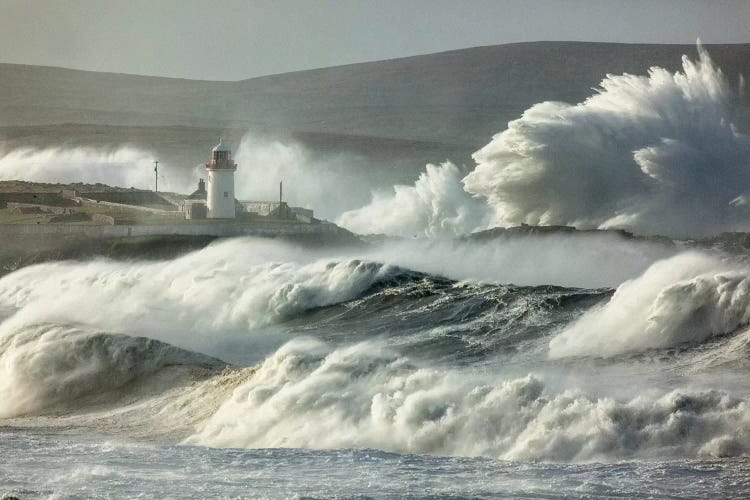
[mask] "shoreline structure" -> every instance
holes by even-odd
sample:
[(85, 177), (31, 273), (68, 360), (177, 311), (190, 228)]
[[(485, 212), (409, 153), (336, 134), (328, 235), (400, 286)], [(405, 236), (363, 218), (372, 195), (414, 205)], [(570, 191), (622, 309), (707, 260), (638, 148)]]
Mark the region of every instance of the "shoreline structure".
[(97, 238), (120, 238), (150, 236), (195, 236), (226, 237), (245, 236), (280, 237), (311, 236), (353, 237), (352, 233), (332, 223), (315, 218), (313, 210), (299, 207), (290, 207), (282, 198), (281, 183), (278, 201), (244, 201), (235, 199), (234, 176), (237, 166), (232, 160), (230, 148), (221, 141), (213, 150), (211, 161), (205, 164), (209, 183), (200, 178), (197, 190), (188, 195), (145, 190), (128, 189), (97, 185), (93, 191), (83, 185), (70, 185), (56, 191), (34, 192), (19, 188), (48, 186), (36, 184), (12, 182), (7, 186), (12, 190), (0, 190), (0, 238), (32, 236), (47, 236)]

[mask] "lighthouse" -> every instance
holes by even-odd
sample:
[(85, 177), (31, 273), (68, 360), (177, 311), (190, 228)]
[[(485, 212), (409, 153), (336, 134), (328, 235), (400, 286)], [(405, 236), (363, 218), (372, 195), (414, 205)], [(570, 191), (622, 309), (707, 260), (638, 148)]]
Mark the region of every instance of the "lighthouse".
[(219, 144), (213, 148), (211, 161), (205, 164), (208, 175), (207, 196), (207, 217), (214, 219), (227, 219), (236, 217), (234, 186), (234, 176), (237, 166), (231, 159), (231, 149), (220, 140)]

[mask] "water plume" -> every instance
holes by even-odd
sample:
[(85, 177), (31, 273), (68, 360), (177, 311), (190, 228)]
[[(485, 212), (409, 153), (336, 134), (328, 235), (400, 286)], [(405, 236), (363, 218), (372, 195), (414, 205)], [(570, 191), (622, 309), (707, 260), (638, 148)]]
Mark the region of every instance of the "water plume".
[(468, 192), (485, 197), (494, 211), (496, 224), (565, 224), (585, 228), (623, 228), (646, 234), (695, 235), (750, 228), (744, 202), (750, 182), (750, 138), (736, 130), (732, 123), (737, 96), (705, 50), (698, 46), (699, 58), (695, 62), (684, 56), (682, 72), (671, 74), (665, 69), (653, 66), (647, 76), (607, 75), (596, 94), (577, 105), (555, 102), (535, 104), (473, 156), (478, 166), (463, 180)]

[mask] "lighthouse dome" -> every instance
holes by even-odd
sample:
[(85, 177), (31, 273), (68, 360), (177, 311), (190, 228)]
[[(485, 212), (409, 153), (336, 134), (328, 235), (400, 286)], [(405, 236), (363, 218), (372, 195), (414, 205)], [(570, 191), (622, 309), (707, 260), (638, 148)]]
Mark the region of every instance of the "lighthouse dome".
[(220, 139), (220, 142), (214, 147), (212, 151), (215, 152), (229, 152), (231, 151), (229, 147), (225, 144), (224, 144), (222, 139)]

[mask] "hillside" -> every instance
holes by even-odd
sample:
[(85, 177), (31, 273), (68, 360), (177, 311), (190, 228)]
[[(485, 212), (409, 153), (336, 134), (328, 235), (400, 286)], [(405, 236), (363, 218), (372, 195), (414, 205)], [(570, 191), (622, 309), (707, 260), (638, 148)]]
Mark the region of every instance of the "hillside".
[[(682, 54), (695, 54), (695, 46), (566, 42), (534, 42), (483, 47), (412, 57), (282, 74), (234, 82), (215, 82), (91, 72), (47, 67), (0, 64), (0, 145), (6, 149), (27, 144), (37, 146), (60, 143), (112, 144), (125, 141), (141, 145), (181, 162), (194, 157), (198, 163), (206, 154), (201, 152), (226, 128), (236, 141), (246, 129), (293, 136), (315, 150), (356, 152), (379, 162), (403, 161), (414, 165), (414, 173), (427, 161), (439, 161), (449, 157), (459, 162), (469, 161), (468, 155), (534, 103), (545, 100), (582, 101), (607, 73), (643, 74), (654, 64), (675, 71), (680, 67)], [(737, 82), (740, 74), (750, 75), (750, 44), (705, 46), (731, 82)], [(748, 128), (747, 111), (738, 116), (741, 128)]]

